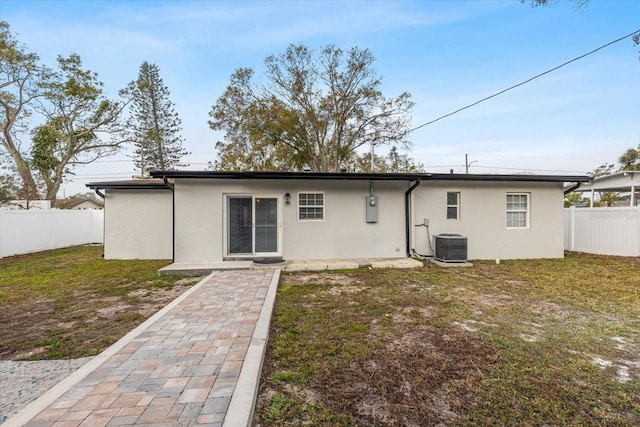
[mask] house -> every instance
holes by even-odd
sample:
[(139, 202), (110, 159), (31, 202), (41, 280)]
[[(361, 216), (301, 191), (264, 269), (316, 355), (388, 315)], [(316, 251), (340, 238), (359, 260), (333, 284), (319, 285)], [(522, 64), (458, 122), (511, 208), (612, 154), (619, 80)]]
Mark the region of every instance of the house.
[(154, 179), (110, 182), (95, 182), (87, 185), (105, 198), (105, 258), (139, 258), (172, 259), (176, 263), (208, 263), (230, 260), (265, 258), (303, 259), (390, 258), (434, 254), (434, 235), (453, 233), (467, 237), (468, 259), (563, 258), (563, 214), (564, 182), (573, 183), (569, 191), (588, 181), (588, 176), (522, 175), (330, 173), (284, 172), (158, 171), (151, 174)]
[(626, 203), (622, 203), (619, 205), (634, 206), (638, 206), (638, 193), (640, 190), (640, 171), (620, 171), (615, 173), (596, 177), (590, 182), (586, 184), (576, 191), (584, 193), (586, 192), (590, 193), (590, 207), (593, 207), (595, 192), (613, 192), (621, 194)]
[(104, 257), (108, 259), (173, 259), (173, 191), (160, 179), (135, 179), (135, 180), (88, 184), (104, 201)]
[(55, 204), (56, 208), (61, 209), (82, 210), (93, 209), (98, 210), (103, 209), (103, 205), (96, 201), (90, 199), (74, 198), (69, 199), (57, 199)]
[(10, 200), (2, 205), (1, 209), (6, 210), (46, 210), (51, 209), (51, 200)]

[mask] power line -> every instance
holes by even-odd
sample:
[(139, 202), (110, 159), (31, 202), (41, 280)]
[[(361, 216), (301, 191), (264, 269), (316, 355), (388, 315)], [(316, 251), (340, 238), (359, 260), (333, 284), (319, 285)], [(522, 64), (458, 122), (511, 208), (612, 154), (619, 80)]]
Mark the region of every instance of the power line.
[[(552, 156), (553, 157), (545, 156), (510, 155), (502, 154), (496, 154), (493, 153), (489, 154), (472, 154), (478, 160), (497, 157), (505, 158), (528, 159), (551, 160), (567, 160), (596, 161), (600, 161), (602, 158), (592, 157), (588, 158), (582, 157), (574, 157)], [(443, 157), (455, 157), (460, 155), (457, 153), (431, 153), (427, 152), (413, 151), (413, 156), (418, 159), (420, 158)]]
[(498, 92), (467, 105), (452, 112), (444, 115), (415, 127), (407, 131), (405, 134), (407, 134), (421, 128), (434, 123), (458, 113), (481, 103), (498, 96), (506, 92), (528, 83), (543, 76), (588, 56), (634, 35), (640, 32), (640, 29), (632, 32), (624, 36), (603, 45), (591, 51), (581, 55), (546, 71), (538, 74), (526, 80), (509, 87)]
[(511, 170), (523, 171), (528, 172), (551, 172), (576, 173), (583, 174), (584, 171), (565, 170), (551, 169), (533, 169), (521, 168), (511, 167), (495, 166), (475, 165), (474, 168), (498, 169)]

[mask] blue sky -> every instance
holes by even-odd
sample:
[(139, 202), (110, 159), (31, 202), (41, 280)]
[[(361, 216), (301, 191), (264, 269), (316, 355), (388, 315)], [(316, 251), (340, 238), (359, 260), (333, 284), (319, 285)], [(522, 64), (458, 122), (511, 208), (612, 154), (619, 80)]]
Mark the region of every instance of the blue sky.
[[(139, 66), (144, 60), (157, 64), (181, 118), (190, 169), (203, 169), (215, 156), (214, 143), (223, 137), (207, 128), (208, 112), (228, 84), (230, 75), (237, 67), (254, 67), (260, 76), (265, 56), (282, 52), (290, 43), (301, 43), (315, 49), (330, 43), (346, 48), (353, 46), (370, 49), (376, 57), (375, 69), (384, 77), (382, 90), (389, 98), (408, 90), (416, 104), (412, 114), (415, 127), (547, 70), (640, 28), (640, 2), (633, 0), (591, 0), (587, 8), (576, 11), (571, 3), (561, 0), (551, 7), (533, 8), (516, 0), (490, 1), (231, 1), (27, 1), (1, 0), (0, 19), (8, 21), (14, 34), (52, 67), (58, 54), (79, 53), (87, 67), (98, 73), (111, 97), (137, 76)], [(627, 39), (503, 95), (414, 132), (410, 154), (430, 172), (464, 172), (464, 155), (468, 153), (472, 173), (576, 174), (589, 172), (604, 162), (614, 162), (626, 149), (640, 145), (640, 48)], [(76, 170), (77, 177), (63, 187), (67, 195), (85, 191), (85, 182), (123, 179), (135, 174), (132, 161), (124, 153)]]

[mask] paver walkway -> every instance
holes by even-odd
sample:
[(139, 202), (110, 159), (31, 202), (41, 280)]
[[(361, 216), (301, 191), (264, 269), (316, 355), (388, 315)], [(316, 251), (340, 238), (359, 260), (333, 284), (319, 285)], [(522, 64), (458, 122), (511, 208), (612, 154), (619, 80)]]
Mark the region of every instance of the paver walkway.
[(163, 314), (40, 413), (27, 422), (28, 426), (70, 426), (173, 425), (222, 425), (241, 371), (274, 271), (270, 269), (215, 272), (182, 300)]

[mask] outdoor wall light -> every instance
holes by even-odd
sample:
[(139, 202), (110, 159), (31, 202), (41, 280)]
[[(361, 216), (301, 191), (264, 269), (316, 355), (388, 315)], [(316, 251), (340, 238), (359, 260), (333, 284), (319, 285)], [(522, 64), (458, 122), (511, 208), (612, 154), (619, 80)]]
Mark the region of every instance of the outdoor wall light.
[(291, 196), (289, 192), (286, 192), (284, 196), (285, 200), (285, 204), (290, 204), (291, 198)]

